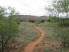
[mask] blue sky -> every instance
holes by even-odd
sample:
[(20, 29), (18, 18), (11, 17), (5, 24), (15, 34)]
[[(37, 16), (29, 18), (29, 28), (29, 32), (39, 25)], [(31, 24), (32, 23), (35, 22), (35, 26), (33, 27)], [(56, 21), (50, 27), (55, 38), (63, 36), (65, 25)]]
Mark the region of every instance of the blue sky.
[(48, 15), (48, 11), (47, 13), (45, 9), (46, 7), (50, 7), (52, 4), (53, 0), (0, 0), (0, 6), (2, 6), (6, 7), (10, 6), (16, 9), (16, 12), (17, 10), (20, 14), (27, 15), (33, 15), (37, 16)]

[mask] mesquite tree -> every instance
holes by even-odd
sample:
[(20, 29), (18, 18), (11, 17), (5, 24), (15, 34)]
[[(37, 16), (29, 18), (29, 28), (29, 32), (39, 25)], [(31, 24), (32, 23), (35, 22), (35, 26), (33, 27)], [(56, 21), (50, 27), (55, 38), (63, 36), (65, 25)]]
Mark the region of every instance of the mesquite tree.
[[(60, 24), (59, 22), (60, 25), (65, 27), (66, 25), (66, 27), (69, 26), (69, 21), (68, 17), (69, 9), (69, 0), (55, 0), (54, 5), (54, 7), (58, 12), (62, 13), (66, 13), (66, 19), (60, 18)], [(68, 44), (69, 47), (69, 33), (68, 32), (69, 30), (65, 29), (67, 30), (63, 30), (59, 32), (57, 30), (58, 34), (58, 37), (60, 37), (62, 41), (63, 46), (65, 47), (65, 44)]]
[[(12, 45), (14, 37), (17, 36), (18, 28), (18, 24), (14, 21), (12, 19), (10, 20), (6, 18), (5, 13), (6, 12), (5, 8), (1, 7), (0, 8), (0, 52), (8, 52), (14, 49), (15, 48), (10, 45), (11, 43)], [(10, 13), (11, 13), (11, 12), (10, 11)], [(13, 17), (13, 14), (12, 15)]]
[(59, 12), (62, 13), (66, 13), (66, 17), (68, 17), (69, 7), (69, 0), (55, 0), (54, 4), (54, 8)]

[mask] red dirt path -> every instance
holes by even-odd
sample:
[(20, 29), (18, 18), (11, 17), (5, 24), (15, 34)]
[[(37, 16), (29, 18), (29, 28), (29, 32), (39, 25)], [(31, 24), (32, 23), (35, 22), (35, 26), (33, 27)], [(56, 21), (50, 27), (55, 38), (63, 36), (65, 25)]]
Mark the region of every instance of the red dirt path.
[(31, 42), (25, 47), (24, 51), (20, 51), (23, 52), (33, 52), (35, 46), (41, 42), (43, 40), (44, 36), (44, 32), (40, 27), (34, 26), (35, 28), (41, 32), (41, 36), (37, 39)]

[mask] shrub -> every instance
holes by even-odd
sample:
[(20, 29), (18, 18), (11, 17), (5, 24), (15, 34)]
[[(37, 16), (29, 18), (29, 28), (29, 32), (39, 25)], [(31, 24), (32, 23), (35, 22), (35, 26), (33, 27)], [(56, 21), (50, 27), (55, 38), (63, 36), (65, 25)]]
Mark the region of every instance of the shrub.
[(13, 40), (16, 35), (17, 35), (18, 31), (18, 25), (14, 20), (13, 21), (11, 16), (14, 16), (13, 13), (14, 15), (14, 11), (12, 9), (10, 13), (9, 12), (9, 17), (11, 18), (7, 19), (5, 15), (4, 15), (6, 11), (5, 8), (0, 7), (0, 52), (9, 52), (14, 49), (14, 46), (8, 44), (13, 43)]
[(48, 20), (48, 22), (58, 22), (59, 21), (59, 17), (54, 16), (50, 16)]
[(64, 18), (60, 20), (59, 23), (60, 26), (67, 26), (65, 27), (69, 26), (69, 18)]
[(41, 23), (44, 23), (45, 21), (46, 20), (41, 20)]
[(30, 20), (28, 21), (34, 23), (36, 21), (34, 20)]
[(20, 22), (23, 22), (25, 20), (20, 20)]
[[(61, 27), (63, 28), (59, 27), (61, 28), (57, 28), (55, 29), (55, 33), (58, 33), (54, 35), (57, 37), (56, 38), (60, 39), (62, 43), (62, 45), (63, 47), (68, 46), (69, 47), (69, 28), (67, 28)], [(66, 45), (67, 43), (68, 45)]]

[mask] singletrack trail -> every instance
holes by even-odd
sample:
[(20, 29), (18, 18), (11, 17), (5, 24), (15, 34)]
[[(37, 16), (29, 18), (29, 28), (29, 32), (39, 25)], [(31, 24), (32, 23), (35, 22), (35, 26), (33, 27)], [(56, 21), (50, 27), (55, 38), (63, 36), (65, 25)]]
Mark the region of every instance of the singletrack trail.
[(44, 32), (41, 27), (38, 27), (34, 25), (35, 29), (39, 30), (41, 34), (40, 37), (31, 42), (25, 47), (24, 51), (20, 51), (23, 52), (33, 52), (35, 46), (37, 45), (43, 40), (44, 36)]

